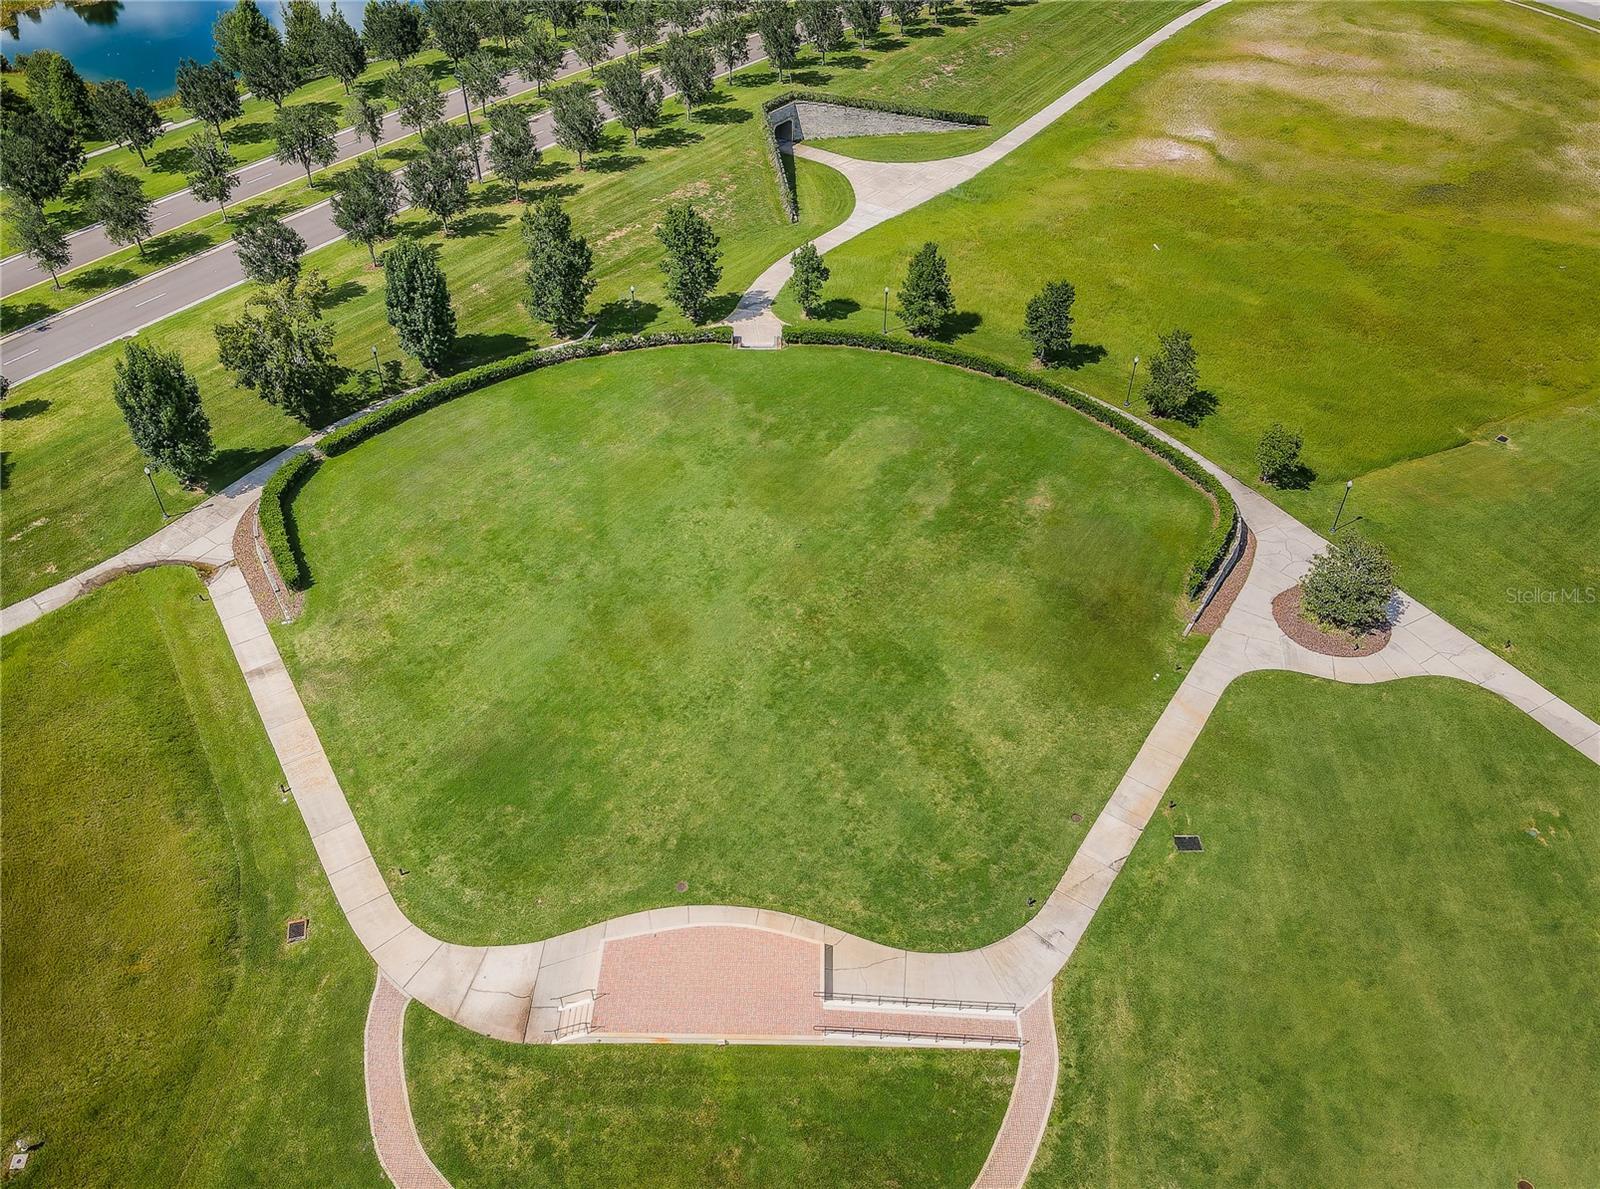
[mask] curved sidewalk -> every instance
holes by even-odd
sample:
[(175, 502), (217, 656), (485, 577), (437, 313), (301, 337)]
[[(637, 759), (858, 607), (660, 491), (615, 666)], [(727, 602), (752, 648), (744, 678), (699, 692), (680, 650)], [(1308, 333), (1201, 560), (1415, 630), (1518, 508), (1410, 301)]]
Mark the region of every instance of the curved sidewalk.
[(450, 1189), (449, 1183), (429, 1158), (416, 1131), (406, 1080), (403, 1035), (406, 1008), (411, 1000), (379, 971), (365, 1026), (363, 1060), (369, 1124), (378, 1161), (390, 1181), (399, 1189)]

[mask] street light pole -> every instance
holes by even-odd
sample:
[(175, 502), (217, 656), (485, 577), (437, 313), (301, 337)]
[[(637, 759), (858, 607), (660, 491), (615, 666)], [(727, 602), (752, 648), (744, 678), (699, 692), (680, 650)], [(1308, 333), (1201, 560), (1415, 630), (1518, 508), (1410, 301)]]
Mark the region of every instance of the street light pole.
[(1353, 480), (1347, 480), (1346, 488), (1344, 492), (1330, 531), (1330, 535), (1336, 533), (1342, 514), (1346, 502), (1353, 487)]
[(165, 508), (153, 478), (154, 468), (147, 464), (143, 469), (162, 515), (164, 521), (169, 519), (169, 514)]
[(1128, 386), (1127, 395), (1125, 399), (1125, 408), (1131, 407), (1131, 396), (1140, 356), (1136, 354), (1133, 358)]
[(889, 293), (889, 287), (885, 286), (883, 292), (884, 297), (883, 304), (883, 311), (882, 334), (887, 335), (887, 308)]

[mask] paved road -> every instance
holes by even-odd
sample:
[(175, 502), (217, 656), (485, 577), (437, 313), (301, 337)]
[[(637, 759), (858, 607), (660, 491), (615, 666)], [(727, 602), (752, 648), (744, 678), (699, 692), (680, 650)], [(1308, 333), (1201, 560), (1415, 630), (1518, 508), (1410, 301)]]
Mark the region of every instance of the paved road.
[[(0, 340), (0, 366), (13, 384), (30, 379), (149, 326), (245, 281), (231, 240), (223, 245), (55, 316)], [(312, 250), (338, 240), (342, 234), (334, 224), (330, 204), (324, 202), (285, 218), (285, 223), (296, 230)], [(547, 112), (535, 116), (532, 123), (535, 138), (542, 149), (555, 143), (552, 122)], [(762, 60), (758, 38), (751, 37), (750, 62)], [(601, 109), (610, 118), (610, 112), (602, 102)]]
[[(270, 157), (237, 170), (240, 183), (229, 204), (241, 202), (304, 177), (304, 170), (296, 164), (283, 165)], [(157, 201), (152, 208), (152, 232), (159, 234), (215, 212), (216, 205), (198, 200), (187, 189)], [(72, 254), (72, 268), (81, 267), (124, 249), (108, 239), (98, 223), (68, 236)], [(7, 296), (50, 278), (48, 273), (18, 254), (0, 261), (0, 296)], [(338, 154), (335, 162), (349, 160), (370, 147), (365, 141), (358, 143), (352, 130), (346, 129), (337, 134)], [(410, 136), (411, 132), (401, 124), (395, 111), (385, 116), (383, 145)], [(446, 95), (445, 119), (454, 119), (465, 114), (461, 93), (457, 88)], [(564, 78), (588, 70), (569, 50), (558, 77)], [(507, 97), (533, 89), (534, 84), (515, 75), (507, 79)], [(620, 39), (613, 46), (613, 56), (620, 56), (627, 48)]]

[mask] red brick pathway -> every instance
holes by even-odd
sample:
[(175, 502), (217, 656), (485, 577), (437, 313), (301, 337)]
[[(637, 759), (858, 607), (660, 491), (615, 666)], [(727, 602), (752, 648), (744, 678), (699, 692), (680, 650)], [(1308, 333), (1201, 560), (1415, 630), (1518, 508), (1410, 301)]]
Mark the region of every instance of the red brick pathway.
[(1024, 1043), (1010, 1102), (987, 1161), (974, 1185), (974, 1189), (1021, 1189), (1036, 1154), (1051, 1110), (1057, 1084), (1058, 1058), (1051, 995), (1049, 988), (1020, 1013)]
[(364, 1062), (370, 1126), (380, 1163), (391, 1182), (399, 1189), (451, 1189), (448, 1182), (429, 1159), (416, 1132), (405, 1079), (403, 1043), (403, 1022), (409, 998), (380, 971), (366, 1024)]
[(875, 1029), (969, 1037), (1018, 1037), (1017, 1020), (1003, 1016), (979, 1017), (951, 1014), (825, 1008), (816, 993), (823, 988), (823, 945), (801, 937), (741, 926), (705, 926), (664, 931), (605, 942), (592, 1021), (601, 1035), (821, 1040), (819, 1027)]

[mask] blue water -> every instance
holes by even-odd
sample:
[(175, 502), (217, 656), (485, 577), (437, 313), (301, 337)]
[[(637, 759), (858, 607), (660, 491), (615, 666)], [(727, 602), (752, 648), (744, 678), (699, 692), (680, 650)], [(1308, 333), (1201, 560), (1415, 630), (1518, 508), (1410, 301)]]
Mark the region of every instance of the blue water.
[[(19, 54), (46, 47), (66, 56), (86, 80), (97, 82), (117, 77), (157, 98), (172, 94), (178, 61), (189, 56), (205, 62), (215, 55), (210, 31), (217, 16), (233, 6), (230, 0), (110, 0), (85, 7), (55, 6), (37, 14), (19, 14), (17, 34), (0, 34), (0, 48), (13, 62)], [(364, 4), (359, 0), (335, 0), (347, 20), (359, 30)], [(282, 28), (278, 5), (269, 0), (257, 0), (263, 12)]]

